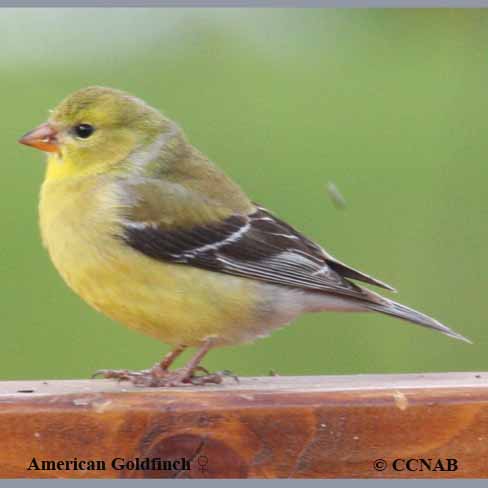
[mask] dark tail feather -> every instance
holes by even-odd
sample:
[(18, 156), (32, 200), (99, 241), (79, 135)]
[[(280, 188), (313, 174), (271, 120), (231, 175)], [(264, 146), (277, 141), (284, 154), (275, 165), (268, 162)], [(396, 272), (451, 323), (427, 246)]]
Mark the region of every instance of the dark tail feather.
[[(382, 298), (382, 303), (368, 303), (366, 308), (388, 315), (402, 319), (419, 325), (439, 331), (453, 338), (467, 342), (472, 343), (469, 339), (455, 332), (438, 321), (428, 316), (413, 309), (393, 301)], [(368, 294), (372, 292), (369, 289)]]
[(355, 280), (361, 281), (367, 283), (386, 289), (390, 291), (396, 292), (396, 289), (390, 285), (360, 271), (350, 267), (330, 256), (327, 256), (327, 264), (335, 271), (343, 277), (349, 278)]

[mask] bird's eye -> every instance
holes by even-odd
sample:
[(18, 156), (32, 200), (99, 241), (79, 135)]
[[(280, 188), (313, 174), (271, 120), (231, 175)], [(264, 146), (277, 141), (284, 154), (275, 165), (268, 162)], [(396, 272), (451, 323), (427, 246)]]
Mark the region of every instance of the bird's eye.
[(95, 129), (92, 125), (83, 123), (84, 124), (79, 124), (74, 127), (74, 131), (77, 137), (84, 139), (85, 139), (91, 136)]

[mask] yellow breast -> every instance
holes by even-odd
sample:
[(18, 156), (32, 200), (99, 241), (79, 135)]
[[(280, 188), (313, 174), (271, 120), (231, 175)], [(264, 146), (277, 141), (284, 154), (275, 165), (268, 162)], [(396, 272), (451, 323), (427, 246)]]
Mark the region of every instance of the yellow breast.
[(114, 319), (170, 344), (196, 345), (207, 336), (218, 336), (221, 343), (232, 343), (248, 339), (248, 335), (257, 324), (255, 305), (259, 291), (253, 281), (206, 271), (184, 265), (164, 263), (150, 258), (129, 247), (120, 237), (121, 231), (118, 221), (118, 210), (117, 193), (110, 177), (93, 175), (76, 178), (49, 179), (43, 184), (40, 202), (40, 222), (42, 237), (55, 266), (68, 285), (93, 307)]

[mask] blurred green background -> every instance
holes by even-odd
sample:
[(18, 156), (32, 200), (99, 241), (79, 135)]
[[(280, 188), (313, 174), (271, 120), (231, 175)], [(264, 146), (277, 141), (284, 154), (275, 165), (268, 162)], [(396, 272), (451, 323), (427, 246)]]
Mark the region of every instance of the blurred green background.
[[(488, 10), (168, 10), (122, 9), (0, 10), (0, 145), (2, 152), (0, 205), (2, 218), (0, 249), (1, 300), (0, 379), (88, 377), (97, 368), (145, 368), (158, 360), (168, 347), (106, 319), (83, 303), (62, 283), (40, 242), (37, 223), (37, 201), (44, 170), (43, 154), (17, 144), (18, 137), (46, 119), (49, 110), (70, 92), (93, 83), (125, 89), (164, 111), (184, 128), (192, 142), (227, 171), (254, 198), (316, 240), (335, 256), (399, 288), (398, 300), (428, 313), (475, 341), (472, 346), (386, 316), (327, 313), (306, 316), (254, 344), (212, 351), (203, 363), (212, 370), (229, 369), (240, 375), (266, 375), (271, 368), (282, 374), (314, 374), (484, 370), (486, 365), (487, 196)], [(328, 181), (334, 182), (348, 201), (347, 209), (336, 210), (325, 190)]]

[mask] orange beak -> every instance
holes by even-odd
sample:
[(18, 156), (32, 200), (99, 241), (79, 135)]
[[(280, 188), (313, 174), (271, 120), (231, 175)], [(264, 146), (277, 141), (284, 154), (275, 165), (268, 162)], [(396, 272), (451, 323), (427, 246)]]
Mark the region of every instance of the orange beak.
[(57, 138), (57, 131), (51, 127), (48, 123), (45, 123), (25, 134), (18, 142), (22, 144), (30, 146), (46, 152), (56, 152), (59, 150), (59, 146)]

